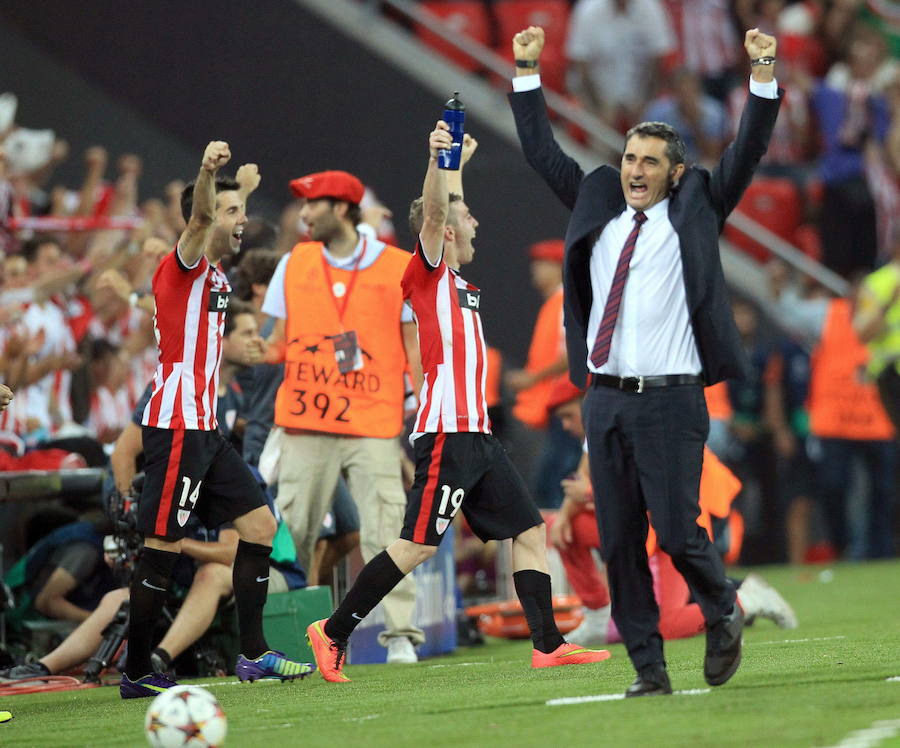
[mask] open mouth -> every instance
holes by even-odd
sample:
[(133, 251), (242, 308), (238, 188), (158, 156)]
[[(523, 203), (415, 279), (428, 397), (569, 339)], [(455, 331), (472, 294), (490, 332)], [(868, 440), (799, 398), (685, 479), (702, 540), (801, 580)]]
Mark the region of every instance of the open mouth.
[(243, 227), (237, 227), (232, 234), (232, 236), (236, 243), (239, 244), (241, 243), (243, 231)]
[(642, 198), (647, 194), (648, 188), (646, 184), (638, 182), (630, 182), (629, 185), (629, 190), (631, 197), (636, 198)]

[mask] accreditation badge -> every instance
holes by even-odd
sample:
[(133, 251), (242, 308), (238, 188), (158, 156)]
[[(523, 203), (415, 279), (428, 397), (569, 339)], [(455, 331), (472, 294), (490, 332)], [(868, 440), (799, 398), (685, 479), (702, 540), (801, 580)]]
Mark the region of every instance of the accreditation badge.
[(332, 337), (336, 362), (340, 373), (344, 374), (362, 369), (363, 365), (362, 353), (358, 343), (356, 331), (351, 330)]

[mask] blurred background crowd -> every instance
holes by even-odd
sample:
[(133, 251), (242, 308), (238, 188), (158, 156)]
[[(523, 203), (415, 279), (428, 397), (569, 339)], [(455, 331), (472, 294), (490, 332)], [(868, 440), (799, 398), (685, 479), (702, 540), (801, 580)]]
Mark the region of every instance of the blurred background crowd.
[[(786, 92), (770, 148), (739, 209), (834, 272), (847, 286), (841, 296), (773, 257), (765, 245), (729, 227), (725, 236), (766, 270), (768, 302), (735, 297), (734, 313), (752, 361), (753, 377), (708, 391), (711, 421), (709, 446), (744, 484), (734, 506), (743, 516), (743, 563), (893, 557), (897, 546), (897, 421), (900, 399), (900, 90), (900, 7), (890, 0), (500, 0), (429, 0), (421, 5), (448, 22), (448, 28), (509, 56), (510, 33), (535, 22), (548, 30), (541, 71), (543, 82), (621, 133), (639, 119), (672, 123), (686, 139), (689, 161), (713, 167), (735, 132), (748, 87), (742, 29), (757, 27), (778, 37), (777, 79)], [(159, 195), (142, 188), (142, 169), (153, 153), (111, 153), (100, 143), (69, 140), (65, 113), (52, 121), (30, 121), (13, 90), (0, 97), (0, 379), (16, 391), (15, 401), (0, 418), (0, 471), (104, 467), (157, 363), (152, 317), (145, 298), (155, 269), (185, 226), (178, 201), (186, 174), (177, 174)], [(530, 261), (532, 282), (542, 301), (521, 324), (534, 329), (527, 361), (503, 347), (509, 332), (486, 321), (491, 359), (491, 404), (495, 429), (508, 444), (544, 509), (556, 509), (564, 498), (563, 480), (577, 468), (582, 446), (554, 414), (552, 393), (566, 367), (561, 341), (561, 224), (518, 250)], [(263, 327), (260, 307), (278, 259), (305, 235), (298, 208), (285, 187), (281, 212), (249, 205), (241, 252), (227, 264), (236, 295), (252, 305)], [(461, 583), (467, 596), (489, 596), (496, 580), (495, 550), (466, 535), (458, 545)], [(407, 204), (381, 205), (378, 180), (370, 176), (361, 219), (385, 241), (395, 241), (392, 214), (405, 215)], [(478, 63), (419, 28), (418, 36), (468, 71), (478, 72)], [(83, 163), (80, 184), (59, 179), (58, 166)], [(13, 558), (41, 536), (19, 534)], [(592, 148), (591, 137), (571, 125), (568, 134)], [(339, 153), (331, 158), (353, 169)]]

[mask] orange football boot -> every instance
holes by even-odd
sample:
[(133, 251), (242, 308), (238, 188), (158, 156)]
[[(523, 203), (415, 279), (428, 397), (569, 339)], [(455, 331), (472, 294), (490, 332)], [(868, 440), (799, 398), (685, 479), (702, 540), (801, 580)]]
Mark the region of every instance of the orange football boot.
[(307, 641), (313, 653), (319, 671), (326, 681), (337, 683), (348, 682), (352, 680), (342, 673), (342, 669), (346, 653), (346, 647), (341, 645), (327, 636), (324, 630), (324, 625), (327, 619), (323, 619), (314, 622), (307, 627)]
[(532, 655), (532, 668), (540, 668), (567, 665), (574, 665), (601, 662), (611, 657), (611, 653), (607, 650), (594, 650), (581, 647), (575, 644), (565, 642), (552, 652), (544, 653), (534, 648)]

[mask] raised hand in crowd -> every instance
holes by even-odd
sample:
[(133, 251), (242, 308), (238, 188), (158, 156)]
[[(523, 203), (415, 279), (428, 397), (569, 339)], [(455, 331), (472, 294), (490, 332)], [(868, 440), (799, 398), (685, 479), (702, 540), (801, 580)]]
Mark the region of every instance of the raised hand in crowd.
[(0, 384), (0, 412), (4, 411), (8, 407), (14, 396), (13, 392), (7, 385)]

